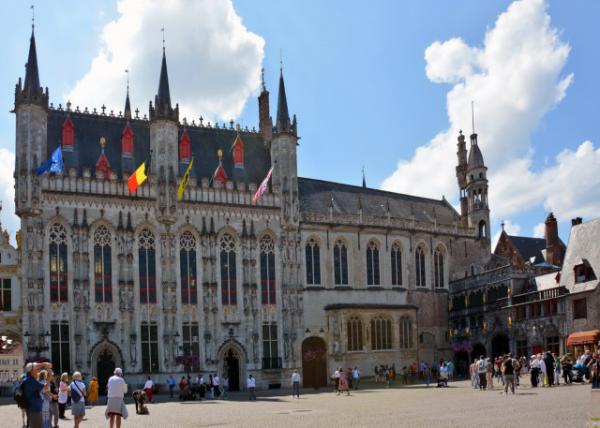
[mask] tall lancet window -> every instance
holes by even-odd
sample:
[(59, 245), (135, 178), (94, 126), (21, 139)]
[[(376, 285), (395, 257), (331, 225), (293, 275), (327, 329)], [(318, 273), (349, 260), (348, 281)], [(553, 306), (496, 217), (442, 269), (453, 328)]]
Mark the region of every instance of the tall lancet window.
[(260, 259), (261, 281), (261, 286), (262, 304), (275, 304), (276, 299), (275, 282), (275, 272), (274, 249), (273, 239), (267, 235), (260, 240)]
[(321, 285), (320, 268), (320, 252), (318, 243), (314, 239), (310, 239), (307, 243), (305, 249), (306, 277), (307, 285)]
[(367, 274), (367, 285), (380, 285), (379, 256), (379, 250), (375, 241), (370, 241), (367, 248), (366, 252)]
[(334, 247), (334, 252), (333, 256), (334, 260), (334, 279), (335, 285), (348, 285), (348, 273), (347, 254), (347, 250), (345, 245), (342, 240), (338, 240)]
[(220, 257), (221, 279), (221, 285), (222, 305), (237, 305), (236, 261), (236, 256), (235, 251), (236, 247), (234, 238), (230, 234), (226, 233), (222, 236), (220, 243)]
[(434, 251), (434, 288), (440, 288), (444, 287), (444, 255), (442, 249), (438, 248)]
[(193, 234), (186, 230), (180, 237), (180, 272), (181, 292), (182, 304), (197, 304), (197, 280), (196, 257), (196, 240)]
[(153, 304), (157, 303), (156, 283), (156, 265), (155, 242), (155, 238), (152, 232), (147, 229), (143, 229), (138, 236), (138, 253), (139, 275), (140, 297), (140, 303), (145, 304)]
[(418, 247), (415, 253), (415, 262), (416, 280), (416, 284), (418, 287), (422, 287), (426, 286), (425, 267), (425, 252), (422, 247)]
[(65, 227), (61, 223), (57, 223), (51, 226), (49, 234), (49, 261), (50, 283), (50, 298), (51, 302), (68, 302), (68, 276), (67, 253), (67, 235)]
[(400, 245), (397, 242), (393, 244), (391, 251), (391, 262), (392, 286), (402, 286), (402, 254)]
[(94, 270), (95, 302), (112, 302), (112, 276), (111, 253), (111, 234), (105, 225), (101, 225), (94, 231)]

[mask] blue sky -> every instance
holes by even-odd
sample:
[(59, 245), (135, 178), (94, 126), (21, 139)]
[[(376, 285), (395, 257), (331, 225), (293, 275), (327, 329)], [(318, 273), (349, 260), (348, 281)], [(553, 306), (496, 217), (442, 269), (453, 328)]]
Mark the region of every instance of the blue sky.
[[(455, 155), (447, 159), (447, 175), (437, 177), (434, 170), (426, 189), (417, 175), (413, 184), (409, 175), (399, 173), (400, 183), (385, 182), (394, 174), (401, 159), (410, 162), (418, 148), (435, 139), (437, 135), (463, 122), (462, 128), (470, 131), (470, 115), (451, 124), (446, 96), (460, 81), (435, 83), (426, 72), (425, 52), (430, 45), (459, 37), (469, 48), (482, 49), (486, 32), (493, 30), (499, 15), (508, 10), (511, 1), (360, 1), (233, 1), (233, 6), (246, 30), (264, 41), (264, 45), (239, 30), (231, 30), (247, 43), (249, 54), (238, 50), (208, 64), (225, 75), (231, 65), (255, 60), (256, 65), (232, 74), (230, 81), (198, 87), (195, 98), (204, 98), (203, 92), (229, 85), (232, 91), (209, 95), (242, 107), (219, 106), (211, 112), (193, 112), (222, 121), (232, 117), (249, 126), (257, 125), (256, 87), (243, 82), (255, 79), (257, 66), (264, 65), (272, 108), (275, 108), (280, 55), (282, 51), (289, 108), (299, 116), (299, 175), (359, 185), (363, 164), (370, 187), (388, 187), (418, 194), (455, 199), (456, 194), (447, 194), (450, 184), (438, 185), (437, 180), (446, 180), (455, 165)], [(528, 171), (540, 177), (523, 179), (515, 194), (534, 193), (551, 174), (564, 172), (556, 156), (567, 148), (572, 156), (563, 163), (572, 166), (575, 152), (586, 139), (595, 145), (585, 153), (585, 168), (595, 168), (600, 126), (600, 88), (598, 82), (600, 29), (596, 22), (600, 12), (600, 2), (582, 0), (575, 2), (547, 1), (545, 11), (561, 43), (570, 47), (567, 58), (556, 66), (557, 81), (548, 83), (547, 89), (558, 85), (558, 80), (574, 74), (561, 99), (539, 107), (540, 116), (523, 128), (532, 131), (518, 143), (514, 157), (489, 161), (497, 170), (521, 157), (530, 160)], [(56, 1), (36, 4), (36, 36), (42, 85), (49, 86), (52, 102), (64, 104), (66, 95), (81, 96), (85, 81), (75, 90), (106, 42), (100, 36), (106, 25), (122, 16), (114, 1)], [(561, 237), (567, 240), (571, 216), (598, 217), (597, 193), (589, 192), (570, 197), (569, 186), (589, 186), (588, 175), (574, 175), (565, 171), (565, 178), (554, 182), (543, 195), (510, 199), (510, 191), (497, 196), (492, 234), (505, 219), (513, 231), (530, 237), (549, 209), (559, 212)], [(14, 116), (8, 112), (13, 105), (15, 81), (22, 75), (27, 54), (31, 13), (28, 2), (13, 2), (3, 16), (0, 35), (5, 44), (4, 65), (0, 70), (0, 91), (4, 113), (0, 115), (0, 146), (14, 153)], [(185, 25), (180, 28), (166, 19), (167, 54), (172, 83), (172, 100), (186, 98), (173, 81), (186, 56), (200, 55), (210, 43), (211, 26), (206, 33)], [(132, 46), (151, 53), (132, 77), (132, 103), (145, 112), (155, 89), (134, 94), (134, 88), (156, 87), (160, 62), (160, 24), (150, 22), (145, 33), (137, 35)], [(192, 17), (200, 28), (223, 12), (207, 2), (202, 15)], [(486, 143), (490, 146), (488, 153), (501, 153), (501, 143), (496, 135), (493, 144), (488, 142), (482, 130), (479, 137), (486, 160)], [(13, 207), (6, 201), (2, 220), (13, 234), (16, 223), (8, 211)], [(476, 100), (476, 113), (493, 103), (493, 99)], [(200, 74), (180, 72), (178, 79), (192, 82)], [(483, 130), (495, 117), (482, 113)], [(5, 201), (12, 196), (6, 190), (1, 194)], [(513, 127), (510, 121), (502, 124), (507, 130)], [(571, 198), (566, 209), (561, 200)], [(125, 88), (121, 78), (116, 88)], [(10, 187), (8, 178), (1, 185)]]

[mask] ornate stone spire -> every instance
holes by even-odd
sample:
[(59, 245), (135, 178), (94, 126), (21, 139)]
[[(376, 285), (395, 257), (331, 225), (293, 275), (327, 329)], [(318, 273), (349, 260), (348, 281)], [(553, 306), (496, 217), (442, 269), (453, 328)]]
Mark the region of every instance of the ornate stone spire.
[(40, 85), (40, 81), (38, 67), (34, 27), (32, 23), (32, 33), (31, 33), (29, 50), (27, 62), (25, 66), (25, 80), (24, 85), (21, 89), (21, 78), (16, 86), (15, 97), (15, 105), (28, 103), (41, 105), (43, 107), (48, 108), (48, 89), (44, 92)]
[(163, 51), (158, 91), (157, 95), (155, 97), (155, 106), (150, 101), (150, 119), (153, 120), (164, 119), (169, 120), (178, 121), (178, 105), (174, 108), (172, 107), (171, 102), (169, 83), (165, 49), (164, 44), (164, 38), (163, 40)]

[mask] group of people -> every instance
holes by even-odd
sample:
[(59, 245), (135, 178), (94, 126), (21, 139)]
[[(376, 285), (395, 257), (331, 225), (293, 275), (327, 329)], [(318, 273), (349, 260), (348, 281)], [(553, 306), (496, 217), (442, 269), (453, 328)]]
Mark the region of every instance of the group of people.
[(578, 358), (574, 358), (569, 352), (561, 356), (549, 351), (532, 355), (529, 359), (523, 356), (514, 358), (509, 354), (495, 358), (481, 356), (473, 361), (470, 367), (470, 375), (473, 388), (483, 390), (489, 390), (494, 389), (494, 379), (504, 387), (506, 393), (510, 387), (513, 392), (515, 386), (520, 386), (520, 379), (523, 374), (529, 374), (532, 388), (558, 386), (562, 377), (565, 384), (570, 384), (574, 381), (583, 382), (588, 379), (593, 388), (600, 388), (600, 355), (587, 350)]
[[(37, 363), (30, 362), (25, 367), (25, 373), (22, 379), (15, 388), (15, 399), (22, 412), (23, 427), (36, 428), (58, 428), (60, 419), (66, 420), (66, 408), (70, 405), (75, 428), (79, 427), (85, 416), (86, 410), (86, 402), (92, 403), (98, 399), (98, 380), (94, 377), (89, 385), (85, 384), (81, 373), (76, 371), (72, 374), (70, 382), (68, 373), (63, 373), (59, 379), (55, 378), (51, 363), (47, 362)], [(120, 427), (122, 417), (127, 418), (127, 411), (124, 401), (124, 396), (127, 391), (127, 386), (123, 378), (122, 370), (118, 367), (108, 382), (108, 399), (106, 411), (106, 418), (110, 420), (110, 427)]]
[(334, 381), (335, 387), (334, 391), (339, 395), (345, 392), (349, 397), (350, 393), (350, 389), (357, 389), (360, 379), (360, 370), (356, 367), (353, 369), (349, 368), (345, 371), (341, 366), (331, 375), (331, 379)]
[[(178, 386), (180, 391), (179, 398), (182, 400), (188, 400), (197, 398), (204, 399), (208, 397), (212, 399), (226, 399), (228, 395), (229, 385), (229, 378), (225, 375), (221, 378), (217, 373), (211, 374), (206, 379), (201, 373), (194, 377), (187, 376), (182, 376)], [(173, 396), (175, 381), (172, 374), (167, 381), (169, 388), (171, 399)], [(151, 401), (151, 395), (148, 400)]]

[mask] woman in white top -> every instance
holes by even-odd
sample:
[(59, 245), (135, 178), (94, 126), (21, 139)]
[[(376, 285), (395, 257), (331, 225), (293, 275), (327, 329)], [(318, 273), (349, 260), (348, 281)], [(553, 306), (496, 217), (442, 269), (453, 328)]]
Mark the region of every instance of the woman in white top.
[(116, 420), (116, 427), (121, 428), (121, 418), (127, 419), (128, 416), (127, 409), (124, 403), (124, 396), (127, 391), (127, 385), (123, 378), (123, 373), (121, 368), (115, 368), (113, 376), (109, 378), (107, 388), (107, 407), (105, 413), (106, 418), (110, 420), (110, 428), (113, 428)]
[(148, 376), (143, 388), (146, 394), (146, 396), (148, 400), (148, 402), (152, 402), (153, 389), (154, 385), (154, 384), (150, 376)]
[(66, 372), (61, 375), (58, 394), (59, 418), (61, 419), (65, 419), (66, 404), (68, 400), (69, 391), (68, 376)]
[(85, 397), (87, 393), (85, 385), (82, 381), (82, 376), (80, 372), (74, 372), (72, 377), (73, 381), (70, 386), (71, 404), (71, 408), (72, 414), (74, 418), (74, 427), (78, 428), (85, 415)]

